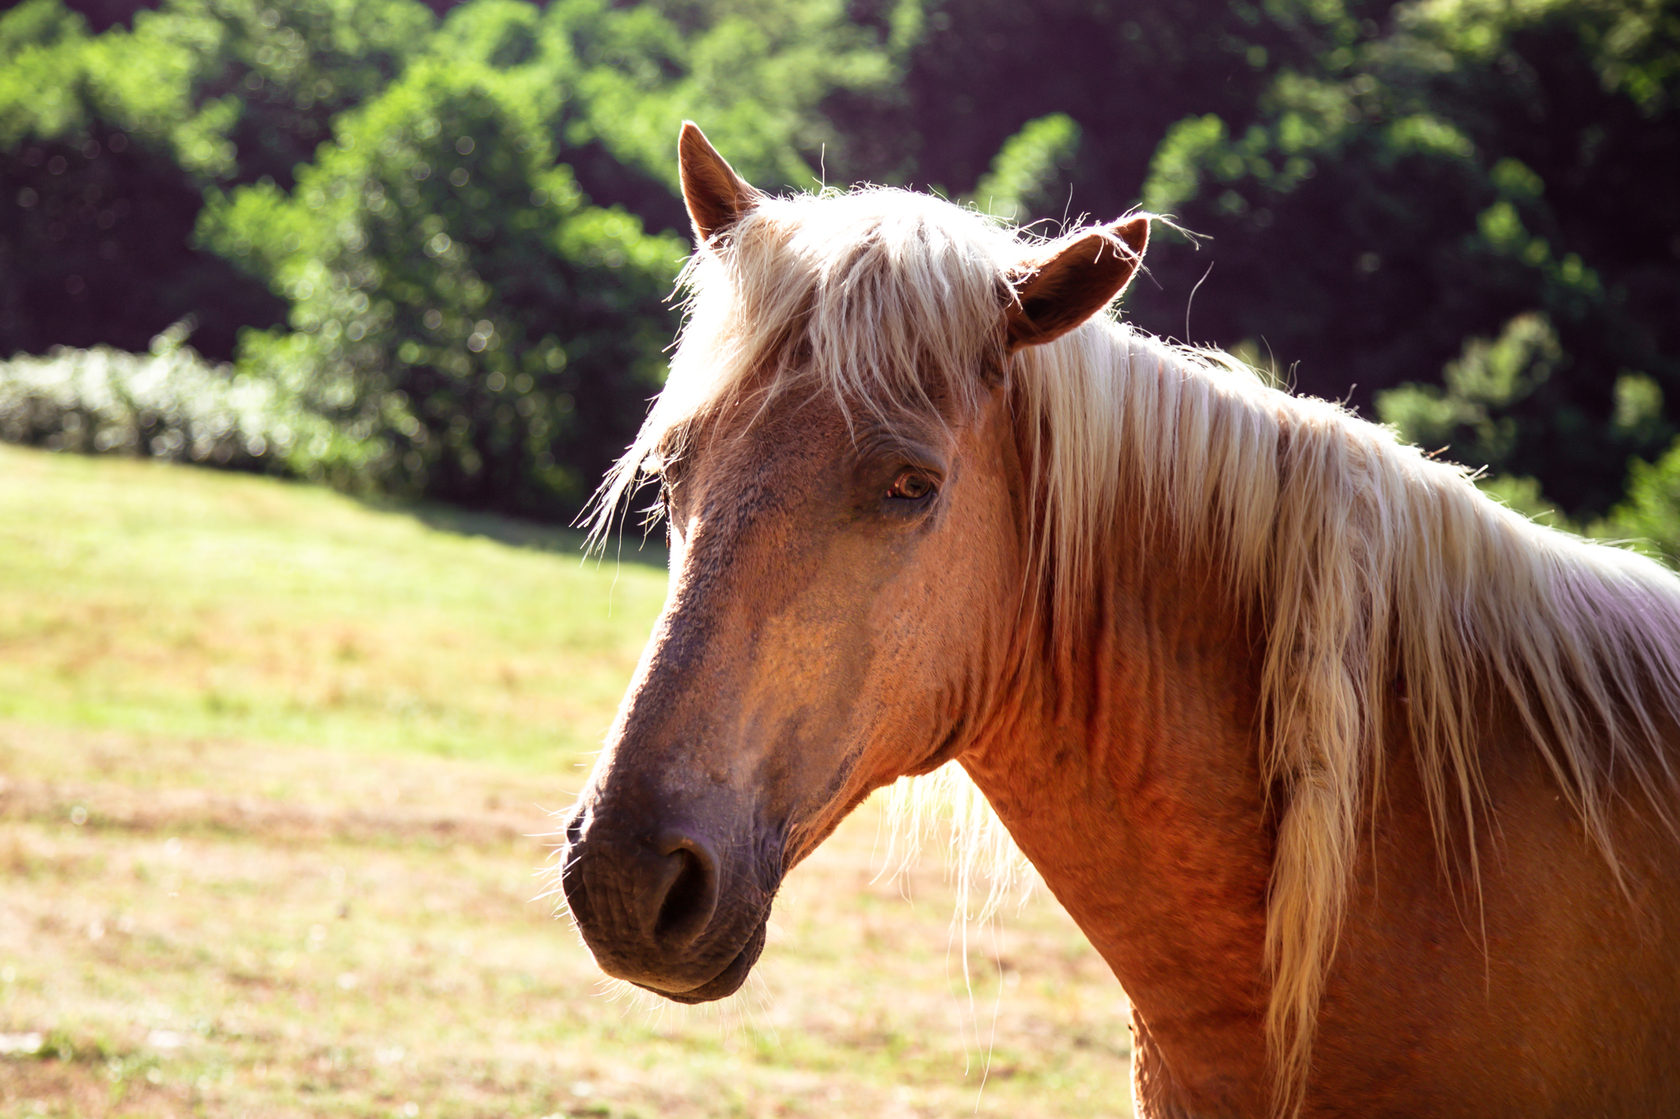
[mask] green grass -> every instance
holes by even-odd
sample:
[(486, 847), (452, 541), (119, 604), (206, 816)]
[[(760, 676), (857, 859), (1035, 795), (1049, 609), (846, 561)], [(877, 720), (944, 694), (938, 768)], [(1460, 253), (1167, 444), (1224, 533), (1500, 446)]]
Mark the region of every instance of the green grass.
[(971, 930), (967, 986), (952, 926), (953, 898), (937, 865), (884, 881), (870, 804), (791, 877), (778, 903), (766, 954), (745, 992), (715, 1007), (683, 1008), (616, 992), (539, 893), (550, 811), (566, 805), (609, 721), (665, 589), (657, 564), (580, 564), (574, 534), (435, 509), (380, 509), (299, 485), (122, 460), (95, 460), (0, 448), (0, 1116), (571, 1116), (576, 1117), (1091, 1116), (1127, 1113), (1126, 1006), (1106, 968), (1043, 892), (992, 928)]
[(181, 737), (235, 735), (250, 741), (294, 742), (361, 751), (396, 751), (550, 764), (576, 759), (597, 745), (665, 590), (663, 572), (647, 564), (585, 564), (575, 534), (443, 513), (372, 509), (330, 492), (258, 478), (170, 468), (148, 462), (57, 457), (0, 447), (0, 718)]

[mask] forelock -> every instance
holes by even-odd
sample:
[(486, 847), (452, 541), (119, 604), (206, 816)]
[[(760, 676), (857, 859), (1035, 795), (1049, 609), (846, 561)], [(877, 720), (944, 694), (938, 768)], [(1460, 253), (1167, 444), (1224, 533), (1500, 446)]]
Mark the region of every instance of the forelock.
[(713, 250), (699, 253), (683, 277), (691, 312), (673, 361), (669, 385), (686, 408), (726, 401), (745, 389), (774, 392), (794, 390), (826, 392), (847, 414), (862, 410), (878, 418), (972, 410), (1003, 364), (1002, 311), (1008, 296), (1008, 269), (1022, 250), (1014, 235), (981, 215), (935, 198), (880, 187), (768, 200), (744, 217)]
[(678, 283), (686, 318), (671, 360), (668, 380), (637, 438), (598, 490), (593, 523), (598, 540), (655, 452), (670, 456), (676, 435), (708, 426), (711, 417), (744, 406), (750, 416), (782, 393), (829, 399), (850, 422), (862, 417), (876, 427), (944, 423), (975, 412), (988, 389), (1006, 374), (1002, 313), (1011, 295), (1010, 272), (1039, 239), (943, 199), (890, 188), (861, 188), (765, 199), (691, 258)]

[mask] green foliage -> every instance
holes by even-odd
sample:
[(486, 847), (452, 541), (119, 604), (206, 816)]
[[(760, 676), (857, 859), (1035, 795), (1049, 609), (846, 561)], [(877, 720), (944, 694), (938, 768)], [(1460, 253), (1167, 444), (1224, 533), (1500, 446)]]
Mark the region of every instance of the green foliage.
[(1630, 482), (1626, 496), (1595, 529), (1596, 534), (1630, 541), (1680, 569), (1680, 439), (1677, 439), (1655, 462), (1635, 461), (1630, 468)]
[(1575, 359), (1565, 351), (1552, 324), (1542, 315), (1530, 313), (1513, 317), (1496, 339), (1469, 339), (1459, 357), (1445, 365), (1442, 385), (1408, 384), (1376, 394), (1377, 414), (1409, 440), (1431, 449), (1439, 448), (1467, 465), (1525, 478), (1593, 475), (1603, 471), (1602, 454), (1619, 452), (1621, 461), (1672, 436), (1675, 428), (1663, 417), (1663, 392), (1651, 378), (1626, 372), (1612, 385), (1613, 412), (1605, 427), (1571, 403), (1567, 389), (1580, 372)]
[(82, 87), (86, 80), (84, 57), (89, 39), (85, 21), (55, 0), (27, 0), (22, 4), (0, 15), (0, 49), (7, 65), (0, 69), (0, 145), (9, 153), (32, 134), (54, 139), (77, 126), (84, 115)]
[[(1246, 126), (1270, 77), (1281, 67), (1301, 63), (1357, 34), (1358, 16), (1383, 4), (1229, 0), (1088, 0), (907, 0), (887, 7), (885, 39), (896, 46), (905, 75), (888, 97), (869, 103), (832, 105), (834, 118), (848, 134), (847, 150), (863, 156), (868, 175), (937, 185), (963, 194), (986, 173), (1000, 147), (1025, 124), (1058, 113), (1066, 115), (1086, 136), (1072, 168), (1072, 212), (1115, 217), (1135, 204), (1151, 153), (1173, 123), (1190, 115), (1216, 114), (1237, 130)], [(1053, 216), (1069, 205), (1066, 196), (1055, 198)]]
[[(558, 98), (560, 80), (569, 82), (577, 66), (571, 56), (570, 38), (563, 27), (552, 20), (545, 22), (539, 9), (525, 0), (480, 0), (453, 10), (427, 45), (428, 56), (448, 60), (465, 60), (491, 67), (507, 77), (520, 76), (533, 96)], [(547, 106), (550, 113), (559, 108), (557, 99)]]
[(648, 236), (626, 210), (591, 206), (584, 187), (670, 227), (685, 225), (669, 151), (678, 118), (700, 117), (746, 171), (770, 185), (814, 177), (801, 152), (819, 152), (827, 134), (818, 105), (835, 91), (877, 89), (892, 75), (874, 30), (852, 23), (842, 0), (680, 0), (625, 8), (600, 0), (565, 0), (544, 11), (518, 0), (478, 0), (454, 10), (440, 28), (418, 0), (176, 0), (96, 37), (56, 0), (32, 0), (0, 21), (0, 169), (0, 261), (40, 262), (0, 273), (0, 351), (110, 342), (137, 349), (164, 323), (191, 315), (207, 353), (230, 356), (241, 327), (240, 368), (331, 426), (339, 449), (307, 459), (313, 477), (556, 515), (572, 513), (638, 422), (674, 324), (662, 304), (685, 246)]
[(49, 49), (66, 40), (85, 39), (88, 28), (84, 18), (60, 4), (45, 0), (25, 0), (0, 17), (0, 54), (23, 66), (30, 52)]
[(0, 56), (8, 61), (0, 85), (0, 145), (10, 152), (26, 139), (81, 141), (92, 121), (126, 133), (132, 140), (167, 151), (174, 163), (201, 182), (253, 181), (265, 175), (284, 182), (327, 134), (331, 116), (375, 93), (397, 73), (431, 29), (431, 13), (415, 0), (169, 0), (160, 11), (139, 13), (132, 30), (118, 27), (98, 36), (88, 36), (85, 23), (56, 0), (29, 0), (0, 19)]
[(335, 439), (325, 423), (298, 412), (273, 383), (235, 374), (229, 367), (211, 364), (183, 344), (186, 331), (179, 325), (154, 340), (149, 353), (139, 355), (102, 347), (89, 350), (58, 348), (45, 358), (20, 357), (0, 364), (0, 441), (78, 452), (124, 454), (275, 473), (298, 473), (303, 459), (329, 454)]
[(1428, 448), (1451, 448), (1455, 457), (1474, 467), (1490, 466), (1500, 473), (1508, 471), (1519, 444), (1515, 407), (1524, 402), (1551, 379), (1563, 357), (1554, 329), (1542, 316), (1528, 314), (1511, 319), (1497, 340), (1471, 339), (1460, 356), (1445, 367), (1443, 386), (1411, 384), (1376, 394), (1377, 414), (1408, 440)]
[(1479, 489), (1508, 507), (1551, 526), (1568, 531), (1579, 531), (1577, 526), (1572, 522), (1543, 494), (1538, 480), (1530, 476), (1501, 474), (1482, 476), (1476, 480)]
[(142, 13), (133, 32), (118, 29), (96, 37), (56, 0), (32, 0), (0, 17), (0, 274), (0, 353), (105, 343), (136, 350), (167, 324), (189, 315), (202, 325), (196, 342), (210, 354), (230, 356), (238, 326), (274, 322), (282, 309), (264, 290), (190, 243), (205, 182), (288, 174), (292, 163), (308, 155), (332, 112), (363, 92), (393, 66), (387, 40), (415, 35), (430, 16), (411, 0), (320, 0), (268, 7), (241, 0), (176, 0), (159, 13)]
[[(1630, 232), (1680, 229), (1680, 193), (1650, 188), (1652, 168), (1675, 165), (1680, 108), (1671, 97), (1680, 19), (1649, 0), (1540, 0), (1516, 5), (1475, 0), (1415, 0), (1395, 6), (1390, 26), (1274, 77), (1253, 125), (1239, 131), (1212, 117), (1181, 122), (1156, 153), (1145, 195), (1152, 206), (1175, 209), (1186, 226), (1214, 236), (1213, 271), (1194, 304), (1198, 321), (1221, 338), (1262, 336), (1310, 392), (1365, 400), (1395, 385), (1445, 378), (1445, 387), (1408, 391), (1387, 404), (1435, 435), (1451, 431), (1454, 456), (1536, 475), (1550, 498), (1576, 513), (1604, 509), (1620, 492), (1625, 458), (1652, 455), (1673, 431), (1680, 391), (1680, 325), (1669, 309), (1680, 304), (1680, 275), (1669, 238)], [(1552, 375), (1500, 401), (1455, 380), (1493, 355), (1474, 353), (1464, 340), (1501, 334), (1508, 324), (1544, 321), (1553, 337)], [(1156, 255), (1152, 266), (1165, 287), (1186, 289), (1210, 262), (1170, 251)], [(1636, 385), (1641, 422), (1621, 421)]]
[(1591, 517), (1621, 498), (1627, 460), (1657, 461), (1680, 428), (1680, 192), (1661, 188), (1680, 159), (1680, 9), (1659, 0), (1119, 0), (551, 0), (163, 0), (125, 27), (99, 5), (98, 35), (61, 0), (27, 0), (0, 14), (0, 353), (104, 344), (139, 350), (170, 322), (195, 320), (194, 346), (215, 359), (240, 354), (240, 370), (327, 425), (334, 447), (297, 459), (314, 477), (554, 514), (572, 508), (636, 423), (673, 323), (660, 306), (683, 246), (642, 230), (687, 231), (670, 148), (678, 120), (695, 118), (748, 177), (770, 189), (863, 179), (930, 184), (1014, 220), (1119, 216), (1139, 201), (1200, 234), (1201, 251), (1162, 229), (1126, 310), (1146, 330), (1209, 340), (1270, 362), (1301, 390), (1369, 405), (1409, 435), (1511, 478), (1509, 500)]
[(565, 166), (556, 166), (544, 105), (526, 96), (523, 82), (469, 59), (426, 58), (364, 108), (345, 116), (291, 195), (264, 183), (214, 200), (203, 226), (207, 242), (269, 280), (291, 305), (290, 331), (247, 334), (240, 364), (273, 379), (362, 445), (379, 448), (365, 469), (385, 489), (553, 515), (574, 511), (635, 425), (658, 380), (657, 357), (673, 327), (659, 306), (683, 250), (679, 241), (647, 237), (634, 217), (588, 205)]
[(1214, 113), (1185, 118), (1170, 128), (1155, 151), (1144, 187), (1142, 201), (1145, 208), (1154, 213), (1170, 214), (1197, 197), (1203, 188), (1204, 177), (1222, 172), (1227, 179), (1239, 176), (1243, 166), (1235, 152), (1221, 154), (1228, 145), (1228, 131), (1223, 120)]
[(1071, 117), (1058, 112), (1029, 122), (1001, 147), (989, 170), (976, 185), (973, 198), (981, 208), (1005, 220), (1015, 222), (1029, 220), (1032, 215), (1046, 216), (1065, 201), (1068, 176), (1079, 147), (1081, 130)]
[[(87, 346), (102, 343), (143, 350), (149, 338), (171, 322), (190, 316), (204, 325), (196, 341), (216, 357), (231, 355), (235, 328), (242, 323), (274, 321), (280, 307), (259, 285), (246, 281), (223, 261), (191, 246), (191, 233), (202, 202), (199, 189), (166, 148), (97, 116), (83, 115), (74, 129), (26, 136), (0, 154), (0, 354), (42, 352), (55, 345)], [(18, 91), (8, 83), (16, 76), (0, 67), (0, 98)]]
[[(407, 57), (432, 29), (431, 13), (416, 0), (168, 0), (160, 10), (138, 13), (132, 30), (119, 27), (54, 54), (51, 63), (62, 75), (81, 67), (92, 112), (128, 132), (171, 148), (176, 162), (203, 183), (252, 181), (265, 176), (289, 183), (294, 165), (306, 159), (328, 133), (331, 116), (375, 93), (405, 66)], [(67, 88), (66, 78), (48, 76), (47, 89)]]
[(832, 167), (854, 167), (847, 154), (856, 139), (837, 127), (824, 108), (840, 100), (871, 106), (888, 93), (896, 71), (873, 31), (849, 20), (845, 0), (668, 0), (626, 6), (606, 0), (554, 0), (543, 14), (545, 34), (565, 39), (575, 60), (574, 96), (561, 122), (569, 160), (590, 196), (621, 202), (653, 225), (686, 230), (672, 151), (675, 124), (686, 118), (701, 121), (711, 139), (749, 179), (766, 188), (811, 187)]

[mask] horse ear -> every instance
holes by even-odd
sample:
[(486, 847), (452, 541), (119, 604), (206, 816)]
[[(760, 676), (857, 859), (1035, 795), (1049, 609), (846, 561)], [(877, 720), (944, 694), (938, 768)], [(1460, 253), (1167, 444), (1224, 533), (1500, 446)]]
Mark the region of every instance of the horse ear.
[(1127, 286), (1141, 260), (1148, 239), (1149, 217), (1140, 216), (1053, 243), (1043, 254), (1019, 267), (1012, 281), (1014, 297), (1006, 312), (1007, 349), (1011, 354), (1024, 347), (1049, 342), (1077, 326), (1111, 302)]
[(729, 228), (763, 196), (757, 189), (748, 184), (710, 144), (702, 132), (694, 123), (685, 121), (680, 132), (678, 150), (682, 193), (699, 243), (703, 246), (715, 235)]

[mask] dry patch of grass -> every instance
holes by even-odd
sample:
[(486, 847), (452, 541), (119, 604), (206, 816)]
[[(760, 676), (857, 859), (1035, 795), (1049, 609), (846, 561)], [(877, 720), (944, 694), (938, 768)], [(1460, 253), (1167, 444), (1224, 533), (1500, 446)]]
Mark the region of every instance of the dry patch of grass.
[(786, 883), (763, 960), (745, 992), (714, 1007), (684, 1008), (615, 990), (539, 893), (550, 810), (565, 807), (626, 679), (664, 587), (658, 570), (580, 568), (564, 535), (479, 518), (436, 524), (299, 487), (142, 464), (55, 458), (0, 447), (0, 1115), (109, 1116), (1098, 1116), (1127, 1112), (1126, 1011), (1117, 984), (1043, 891), (990, 929), (967, 929), (967, 982), (951, 892), (935, 859), (894, 881), (880, 877), (876, 809), (869, 804)]
[[(380, 759), (375, 783), (365, 761), (296, 747), (278, 761), (239, 743), (198, 744), (180, 782), (157, 778), (140, 788), (120, 776), (146, 767), (158, 743), (106, 734), (77, 740), (4, 725), (0, 746), (26, 773), (0, 788), (0, 1050), (0, 1108), (6, 1115), (878, 1116), (1081, 1116), (1124, 1112), (1126, 1062), (1124, 1001), (1098, 959), (1043, 895), (993, 928), (969, 930), (970, 988), (952, 932), (953, 897), (934, 867), (888, 882), (879, 877), (875, 809), (865, 809), (792, 877), (778, 905), (766, 958), (744, 994), (716, 1007), (684, 1008), (612, 989), (570, 930), (537, 895), (547, 816), (530, 797), (531, 779), (477, 763), (422, 757)], [(252, 791), (277, 778), (284, 797)]]

